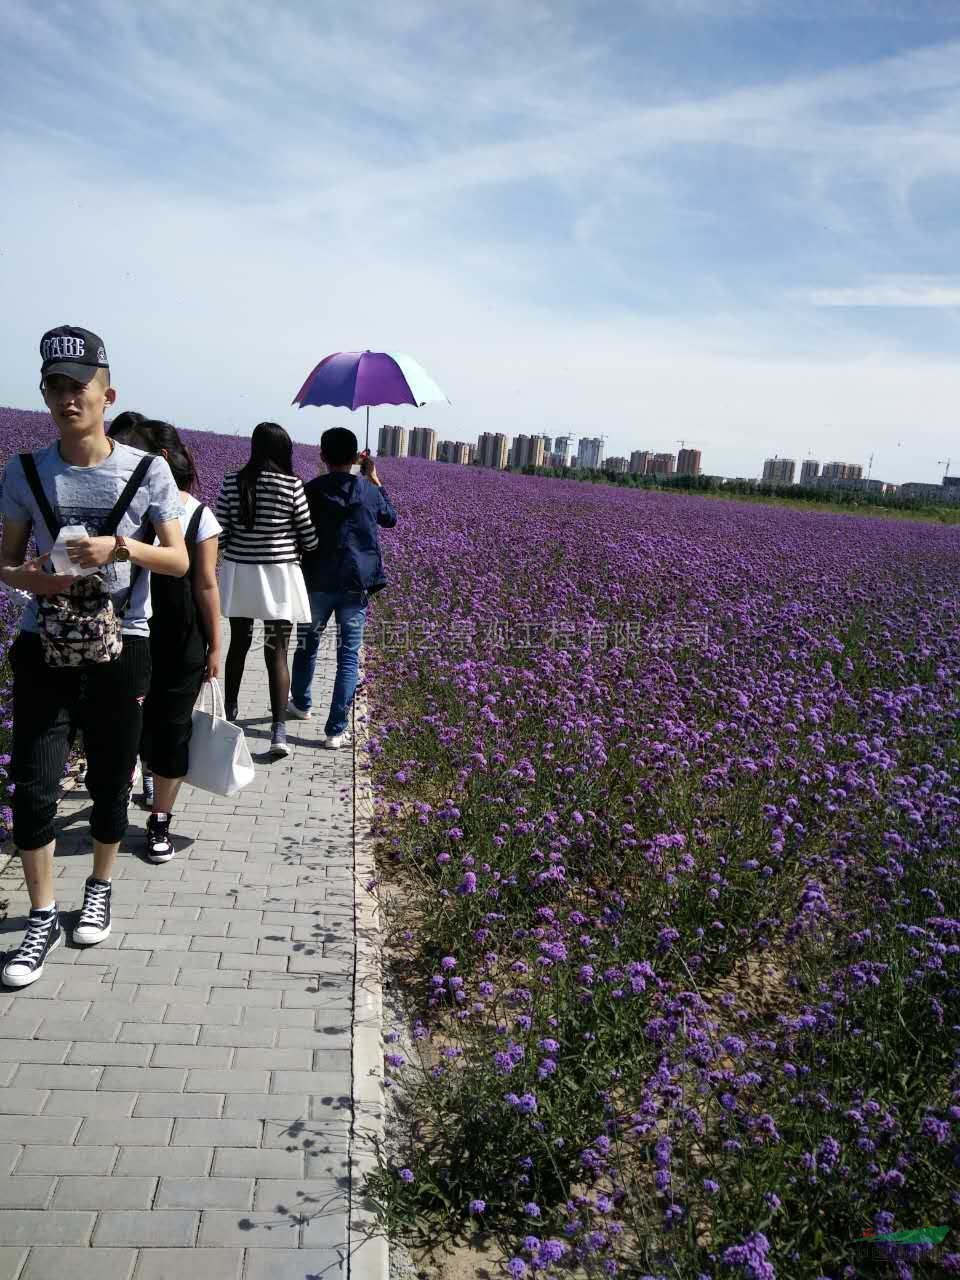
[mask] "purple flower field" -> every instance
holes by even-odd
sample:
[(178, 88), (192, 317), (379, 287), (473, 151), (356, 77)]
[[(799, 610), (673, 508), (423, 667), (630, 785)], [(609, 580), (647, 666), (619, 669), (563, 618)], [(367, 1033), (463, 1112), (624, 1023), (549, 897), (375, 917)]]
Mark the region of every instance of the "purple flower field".
[[(436, 1245), (490, 1232), (510, 1274), (816, 1280), (960, 1274), (960, 531), (929, 525), (798, 512), (390, 460), (382, 468), (401, 521), (384, 539), (390, 588), (377, 598), (367, 662), (382, 900), (391, 925), (394, 983), (409, 1021), (392, 1032), (385, 1070), (399, 1102), (397, 1147), (369, 1185), (386, 1224), (415, 1244)], [(943, 1246), (869, 1244), (864, 1233), (951, 1224)]]

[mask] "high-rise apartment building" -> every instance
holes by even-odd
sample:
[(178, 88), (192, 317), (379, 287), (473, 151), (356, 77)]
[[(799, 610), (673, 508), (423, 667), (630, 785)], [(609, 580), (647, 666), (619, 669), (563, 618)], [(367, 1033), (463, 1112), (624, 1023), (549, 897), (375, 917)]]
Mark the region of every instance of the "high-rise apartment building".
[(544, 452), (544, 438), (540, 436), (528, 436), (523, 433), (514, 438), (510, 454), (510, 466), (518, 468), (529, 466), (538, 467), (543, 466)]
[(626, 474), (628, 470), (628, 461), (625, 457), (615, 456), (606, 460), (603, 464), (603, 469), (606, 473), (613, 474)]
[(602, 465), (604, 446), (603, 438), (592, 438), (582, 437), (578, 447), (577, 463), (578, 467), (590, 469), (600, 469)]
[(463, 442), (441, 441), (437, 447), (437, 460), (441, 462), (466, 465), (469, 459), (470, 446)]
[(668, 453), (655, 453), (651, 459), (648, 474), (661, 475), (674, 475), (676, 462), (675, 455)]
[(564, 467), (568, 467), (570, 463), (572, 440), (571, 436), (556, 436), (553, 442), (553, 449), (552, 454), (554, 461), (553, 465)]
[(681, 448), (677, 456), (676, 474), (700, 475), (701, 463), (701, 450), (689, 448)]
[(818, 478), (820, 467), (819, 461), (810, 459), (802, 461), (800, 475), (800, 484), (803, 486), (809, 485)]
[(494, 433), (484, 432), (479, 437), (477, 448), (477, 459), (480, 466), (501, 470), (507, 467), (508, 451), (509, 446), (507, 436), (501, 433)]
[(795, 467), (795, 460), (784, 458), (774, 457), (765, 460), (763, 466), (762, 481), (770, 483), (790, 484), (794, 483)]
[(391, 426), (385, 425), (380, 427), (377, 454), (382, 457), (402, 457), (407, 456), (407, 433), (406, 428), (397, 425)]
[(824, 463), (824, 467), (821, 474), (823, 479), (834, 480), (852, 480), (862, 478), (863, 468), (860, 464), (838, 462)]
[(410, 457), (417, 457), (429, 460), (437, 460), (437, 432), (433, 429), (422, 427), (412, 428), (409, 434), (409, 440), (408, 453)]
[(544, 446), (543, 450), (545, 458), (553, 452), (553, 443), (552, 438), (548, 435), (545, 434), (541, 436)]
[(630, 474), (638, 475), (642, 475), (646, 473), (649, 461), (652, 457), (651, 451), (646, 450), (633, 450), (630, 456), (629, 467)]

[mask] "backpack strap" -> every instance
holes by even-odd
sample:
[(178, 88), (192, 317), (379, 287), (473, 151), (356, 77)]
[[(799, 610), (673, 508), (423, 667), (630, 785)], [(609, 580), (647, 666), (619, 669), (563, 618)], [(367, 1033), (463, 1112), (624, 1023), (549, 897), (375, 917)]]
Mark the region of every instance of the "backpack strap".
[(192, 572), (195, 558), (199, 528), (203, 514), (206, 509), (204, 505), (200, 504), (193, 513), (187, 526), (184, 537), (188, 553), (189, 564), (188, 577)]
[(115, 535), (121, 519), (126, 512), (136, 493), (141, 486), (148, 470), (153, 460), (154, 455), (149, 455), (141, 460), (128, 480), (119, 498), (109, 514), (103, 527), (101, 536), (110, 536)]
[[(128, 480), (120, 496), (108, 516), (101, 536), (115, 535), (119, 523), (142, 484), (153, 460), (153, 454), (141, 460)], [(123, 604), (117, 611), (119, 618), (124, 618), (131, 602), (135, 587), (143, 570), (141, 565), (132, 565), (130, 573), (130, 582)]]
[(34, 455), (28, 452), (19, 454), (19, 459), (26, 479), (41, 515), (51, 535), (53, 542), (56, 542), (63, 524), (55, 516), (42, 486), (35, 460)]
[(185, 540), (189, 546), (196, 546), (198, 536), (199, 528), (203, 514), (207, 509), (203, 504), (200, 504), (193, 513), (187, 527), (185, 535)]

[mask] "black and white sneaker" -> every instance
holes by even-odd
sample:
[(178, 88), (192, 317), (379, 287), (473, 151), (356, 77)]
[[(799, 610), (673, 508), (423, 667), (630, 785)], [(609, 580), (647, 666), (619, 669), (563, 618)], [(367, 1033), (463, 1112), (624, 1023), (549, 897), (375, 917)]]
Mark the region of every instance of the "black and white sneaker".
[(147, 855), (150, 861), (156, 864), (160, 864), (170, 861), (175, 855), (175, 851), (170, 835), (171, 814), (151, 814), (147, 821)]
[(74, 929), (72, 936), (74, 943), (81, 945), (94, 945), (106, 939), (111, 931), (111, 893), (112, 887), (110, 883), (89, 877), (85, 883), (84, 899), (78, 923)]
[(63, 937), (58, 911), (55, 905), (52, 910), (43, 911), (31, 910), (24, 939), (18, 949), (10, 955), (3, 967), (2, 974), (3, 982), (8, 986), (16, 988), (27, 987), (43, 975), (45, 957), (62, 943)]
[(275, 722), (272, 726), (270, 750), (270, 755), (275, 758), (282, 758), (290, 755), (290, 748), (287, 741), (285, 724), (280, 722)]

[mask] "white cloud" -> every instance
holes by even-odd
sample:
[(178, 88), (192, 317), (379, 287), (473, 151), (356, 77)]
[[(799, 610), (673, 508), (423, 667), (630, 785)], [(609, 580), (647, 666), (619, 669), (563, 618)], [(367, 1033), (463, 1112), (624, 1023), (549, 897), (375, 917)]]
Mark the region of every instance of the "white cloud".
[(798, 295), (800, 299), (818, 307), (923, 308), (960, 308), (960, 277), (889, 277), (875, 280), (860, 286), (814, 289)]

